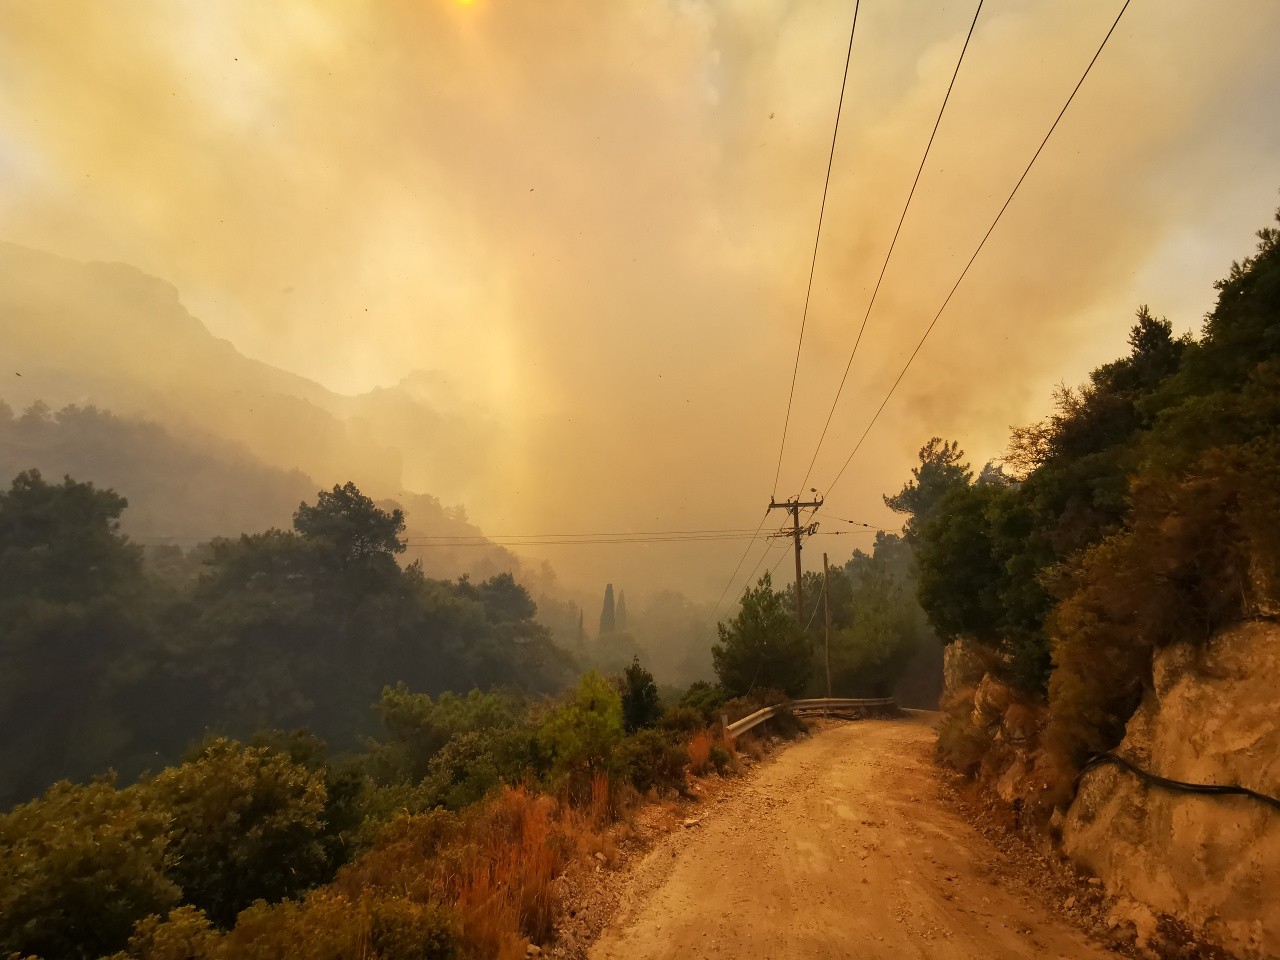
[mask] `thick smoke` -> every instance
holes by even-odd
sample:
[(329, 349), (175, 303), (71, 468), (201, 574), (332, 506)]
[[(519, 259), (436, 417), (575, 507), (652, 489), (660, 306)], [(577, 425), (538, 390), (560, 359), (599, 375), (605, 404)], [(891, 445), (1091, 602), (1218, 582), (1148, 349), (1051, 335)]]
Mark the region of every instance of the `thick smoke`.
[[(753, 526), (769, 495), (851, 6), (833, 2), (415, 0), (397, 3), (62, 3), (57, 10), (15, 0), (0, 3), (0, 213), (6, 240), (81, 259), (122, 260), (176, 284), (187, 307), (246, 354), (352, 394), (415, 376), (407, 386), (447, 409), (448, 438), (399, 437), (405, 486), (467, 503), (473, 521), (500, 533)], [(886, 521), (878, 494), (899, 485), (920, 442), (933, 433), (960, 436), (977, 459), (999, 451), (1009, 425), (1039, 414), (1055, 381), (1072, 381), (1119, 350), (1132, 309), (1143, 300), (1187, 329), (1210, 304), (1211, 286), (1273, 206), (1279, 7), (1265, 0), (1210, 6), (1182, 1), (1134, 6), (857, 462), (830, 496), (833, 513)], [(1105, 32), (1117, 2), (987, 4), (811, 486), (828, 484)], [(786, 496), (802, 478), (973, 8), (914, 0), (862, 6), (781, 489)], [(593, 578), (717, 593), (740, 546), (548, 550), (564, 580)]]

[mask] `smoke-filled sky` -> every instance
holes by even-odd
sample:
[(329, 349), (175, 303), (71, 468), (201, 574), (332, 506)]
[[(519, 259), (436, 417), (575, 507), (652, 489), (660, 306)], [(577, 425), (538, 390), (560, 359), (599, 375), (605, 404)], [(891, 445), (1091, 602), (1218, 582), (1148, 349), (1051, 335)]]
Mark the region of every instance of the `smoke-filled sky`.
[[(852, 8), (852, 0), (339, 0), (275, 3), (192, 0), (0, 0), (0, 238), (79, 259), (121, 260), (176, 284), (188, 309), (244, 353), (349, 394), (396, 383), (415, 369), (441, 371), (449, 403), (477, 412), (481, 467), (410, 466), (404, 482), (415, 490), (457, 492), (481, 526), (495, 534), (754, 527), (770, 497)], [(1109, 27), (1120, 0), (988, 0), (811, 481), (839, 517), (891, 523), (879, 495), (900, 486), (921, 443), (934, 433), (959, 438), (977, 464), (1002, 450), (1009, 426), (1044, 414), (1050, 389), (1121, 353), (1133, 309), (1145, 302), (1181, 329), (1196, 329), (1232, 259), (1245, 256), (1279, 200), (1280, 6), (1271, 0), (1137, 0), (861, 452), (834, 489), (829, 484)], [(864, 0), (859, 19), (779, 495), (797, 493), (973, 12), (973, 5), (935, 0)], [(741, 545), (581, 547), (546, 552), (564, 575), (719, 594)], [(853, 536), (814, 541), (807, 560), (847, 557)]]

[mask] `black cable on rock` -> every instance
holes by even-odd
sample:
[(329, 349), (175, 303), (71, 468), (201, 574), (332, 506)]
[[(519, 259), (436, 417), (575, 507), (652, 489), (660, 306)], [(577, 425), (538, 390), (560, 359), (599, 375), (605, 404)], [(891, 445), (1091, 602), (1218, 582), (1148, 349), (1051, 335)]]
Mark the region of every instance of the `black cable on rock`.
[(1077, 784), (1088, 772), (1105, 764), (1112, 764), (1122, 768), (1149, 784), (1171, 790), (1192, 793), (1210, 795), (1239, 795), (1254, 799), (1280, 810), (1280, 800), (1245, 787), (1237, 785), (1203, 784), (1190, 783), (1163, 777), (1142, 769), (1127, 759), (1111, 753), (1096, 753), (1088, 760), (1077, 778)]

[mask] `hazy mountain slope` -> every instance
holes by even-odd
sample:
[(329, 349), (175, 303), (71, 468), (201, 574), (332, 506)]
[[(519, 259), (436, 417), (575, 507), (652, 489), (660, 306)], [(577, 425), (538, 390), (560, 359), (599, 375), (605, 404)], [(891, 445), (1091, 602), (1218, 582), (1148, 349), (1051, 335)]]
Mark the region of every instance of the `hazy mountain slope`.
[(325, 485), (352, 479), (374, 495), (392, 495), (403, 488), (401, 447), (412, 446), (415, 462), (414, 485), (456, 499), (465, 488), (468, 473), (477, 467), (478, 431), (488, 429), (476, 412), (456, 405), (446, 412), (432, 408), (419, 373), (399, 386), (353, 397), (339, 395), (314, 382), (243, 356), (228, 342), (212, 335), (181, 303), (176, 288), (124, 264), (80, 263), (8, 243), (0, 243), (0, 340), (4, 345), (0, 395), (18, 410), (39, 399), (56, 408), (71, 403), (98, 406), (122, 415), (147, 417), (203, 444), (211, 436), (239, 443), (268, 465), (287, 470), (299, 469)]
[(199, 540), (286, 525), (301, 499), (315, 497), (316, 485), (301, 471), (285, 471), (265, 465), (242, 448), (205, 438), (198, 444), (175, 437), (158, 424), (122, 418), (94, 408), (69, 407), (55, 413), (36, 407), (12, 418), (0, 407), (0, 481), (6, 485), (21, 470), (36, 468), (52, 481), (65, 475), (118, 491), (130, 501), (121, 526), (133, 537), (149, 542), (166, 538), (186, 547)]
[[(321, 485), (299, 470), (283, 470), (263, 463), (242, 446), (205, 436), (197, 442), (176, 435), (158, 423), (118, 416), (92, 407), (68, 407), (53, 413), (42, 403), (16, 415), (0, 396), (0, 484), (6, 486), (19, 471), (36, 468), (53, 480), (65, 475), (119, 492), (130, 500), (122, 520), (123, 531), (144, 543), (171, 542), (184, 548), (216, 536), (232, 536), (276, 527), (287, 528), (300, 501), (312, 501)], [(446, 508), (433, 496), (403, 492), (382, 502), (404, 508), (410, 545), (405, 560), (419, 560), (430, 577), (453, 578), (466, 573), (479, 580), (500, 572), (517, 573), (534, 588), (545, 588), (549, 574), (535, 568), (524, 572), (518, 559), (507, 550), (487, 542), (472, 546), (446, 546), (422, 537), (477, 538), (482, 534), (458, 508)]]

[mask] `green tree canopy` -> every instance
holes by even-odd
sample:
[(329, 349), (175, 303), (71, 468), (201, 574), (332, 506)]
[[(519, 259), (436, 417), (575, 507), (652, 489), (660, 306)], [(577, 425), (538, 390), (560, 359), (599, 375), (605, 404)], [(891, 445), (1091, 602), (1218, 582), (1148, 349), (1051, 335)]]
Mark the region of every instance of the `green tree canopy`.
[(322, 881), (329, 862), (323, 843), (326, 790), (323, 775), (294, 762), (288, 756), (264, 747), (248, 747), (222, 737), (207, 743), (191, 761), (165, 770), (138, 788), (168, 821), (171, 837), (169, 875), (181, 888), (186, 901), (202, 909), (214, 923), (229, 928), (238, 913), (256, 900), (278, 901)]
[[(837, 696), (894, 696), (897, 684), (927, 642), (937, 663), (915, 665), (933, 675), (940, 672), (940, 650), (915, 595), (911, 548), (901, 536), (879, 532), (871, 555), (858, 550), (844, 567), (832, 569), (830, 582), (833, 628), (831, 647), (833, 691)], [(922, 689), (930, 684), (922, 681), (914, 686)]]
[(717, 625), (720, 641), (712, 647), (714, 668), (722, 686), (735, 695), (745, 695), (757, 687), (780, 689), (794, 697), (803, 692), (812, 671), (812, 650), (800, 626), (795, 621), (786, 601), (786, 594), (773, 590), (771, 574), (765, 573), (754, 588), (749, 588), (744, 592), (738, 613), (728, 622)]
[(353, 482), (341, 486), (335, 485), (331, 491), (320, 491), (314, 506), (302, 501), (294, 515), (294, 528), (304, 538), (321, 546), (321, 554), (327, 567), (338, 570), (361, 568), (373, 571), (385, 571), (395, 555), (405, 551), (405, 543), (401, 538), (405, 525), (403, 511), (397, 508), (389, 512), (379, 509), (370, 498), (362, 494)]
[(919, 451), (920, 465), (912, 469), (912, 477), (897, 494), (883, 497), (886, 505), (896, 512), (909, 515), (905, 527), (905, 534), (908, 540), (915, 540), (919, 526), (929, 518), (947, 493), (956, 488), (969, 485), (972, 480), (972, 471), (968, 463), (964, 462), (964, 454), (956, 441), (948, 442), (934, 436)]
[(130, 748), (130, 732), (120, 720), (131, 704), (129, 694), (138, 659), (149, 641), (151, 605), (139, 549), (118, 533), (118, 520), (127, 502), (115, 493), (67, 478), (60, 484), (47, 483), (37, 470), (17, 475), (10, 490), (0, 493), (0, 722), (6, 731), (6, 745), (0, 756), (0, 800), (32, 797), (60, 777), (86, 777), (106, 767), (99, 761), (103, 752), (123, 753)]
[(546, 716), (539, 729), (538, 739), (554, 760), (553, 772), (571, 793), (580, 796), (590, 790), (592, 777), (597, 774), (616, 772), (619, 757), (617, 749), (625, 735), (621, 696), (604, 676), (594, 670), (582, 676), (567, 701), (559, 705)]
[(133, 584), (141, 571), (141, 551), (119, 534), (119, 518), (129, 502), (111, 490), (97, 490), (92, 483), (79, 483), (66, 476), (61, 484), (49, 484), (36, 469), (17, 474), (8, 492), (0, 492), (0, 609), (9, 604), (25, 604), (38, 600), (57, 603), (78, 603)]
[(633, 733), (640, 729), (653, 726), (661, 716), (662, 711), (657, 688), (653, 675), (641, 665), (638, 657), (634, 657), (631, 663), (623, 672), (620, 681), (624, 722), (628, 733)]
[(0, 816), (0, 954), (35, 955), (51, 958), (96, 958), (125, 947), (134, 923), (151, 913), (162, 914), (178, 902), (181, 891), (165, 872), (175, 863), (168, 839), (169, 814), (148, 803), (138, 789), (119, 790), (107, 779), (83, 786), (62, 782), (52, 787), (41, 797)]

